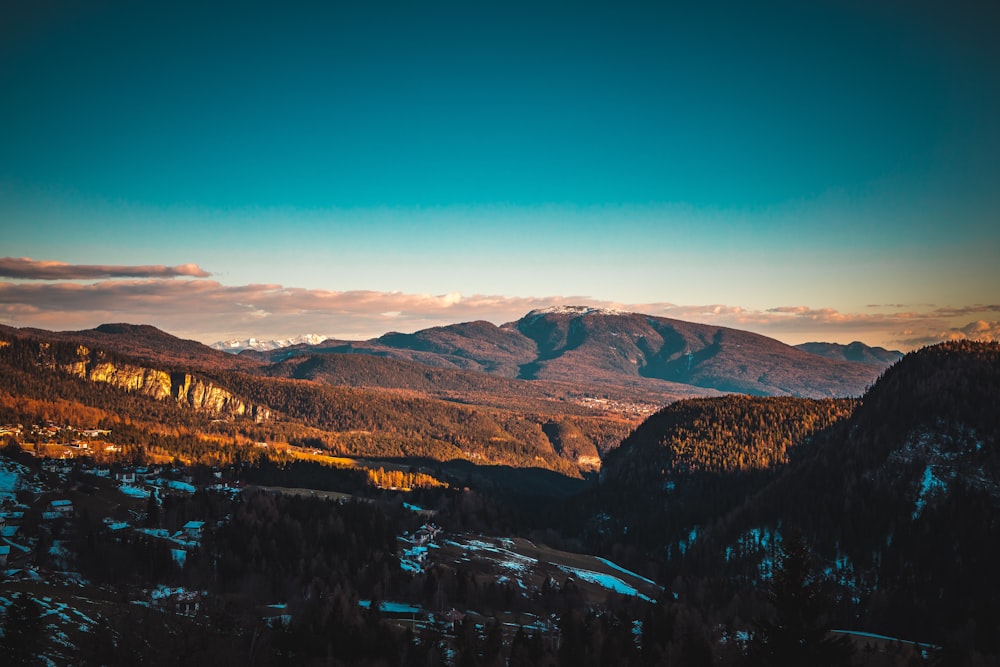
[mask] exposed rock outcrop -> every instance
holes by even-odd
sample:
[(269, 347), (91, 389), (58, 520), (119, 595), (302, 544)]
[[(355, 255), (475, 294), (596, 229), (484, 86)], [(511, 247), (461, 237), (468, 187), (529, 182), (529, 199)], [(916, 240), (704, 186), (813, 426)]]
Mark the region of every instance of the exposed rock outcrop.
[(248, 417), (260, 422), (271, 418), (271, 411), (266, 407), (249, 403), (221, 387), (189, 373), (173, 373), (131, 364), (118, 364), (102, 359), (100, 354), (94, 355), (83, 345), (77, 349), (77, 358), (71, 362), (59, 364), (60, 369), (67, 373), (90, 381), (110, 384), (126, 391), (141, 394), (159, 400), (175, 400), (181, 405), (222, 418), (231, 417)]

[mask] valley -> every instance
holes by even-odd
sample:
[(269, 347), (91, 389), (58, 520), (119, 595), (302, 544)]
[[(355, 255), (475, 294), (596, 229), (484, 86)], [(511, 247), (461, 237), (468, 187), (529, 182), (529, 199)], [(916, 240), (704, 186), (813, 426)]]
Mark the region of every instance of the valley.
[[(797, 584), (818, 600), (808, 619), (816, 649), (845, 665), (931, 664), (949, 654), (993, 665), (1000, 655), (995, 633), (1000, 491), (999, 442), (1000, 348), (996, 343), (947, 343), (910, 353), (889, 367), (824, 357), (738, 332), (709, 331), (644, 316), (569, 308), (535, 313), (502, 328), (480, 323), (348, 344), (333, 341), (232, 355), (144, 327), (116, 325), (85, 332), (0, 329), (0, 442), (4, 628), (17, 627), (52, 664), (171, 663), (209, 656), (220, 663), (313, 664), (335, 649), (341, 664), (743, 665), (774, 645), (781, 598), (794, 561), (803, 564)], [(871, 377), (871, 388), (841, 395), (846, 378)]]

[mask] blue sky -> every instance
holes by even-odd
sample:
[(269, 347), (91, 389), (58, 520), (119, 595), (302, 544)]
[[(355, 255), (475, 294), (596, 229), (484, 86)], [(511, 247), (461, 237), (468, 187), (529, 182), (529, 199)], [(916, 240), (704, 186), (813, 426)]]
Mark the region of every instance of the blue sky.
[[(0, 323), (66, 329), (112, 320), (145, 321), (197, 339), (318, 333), (356, 337), (468, 319), (515, 320), (527, 308), (565, 302), (603, 304), (753, 329), (788, 341), (854, 339), (906, 348), (947, 337), (996, 335), (1000, 296), (1000, 46), (993, 37), (1000, 13), (991, 3), (872, 2), (570, 3), (131, 3), (14, 3), (0, 7), (0, 149), (0, 256), (34, 259), (35, 273), (16, 263), (0, 279)], [(61, 278), (39, 278), (38, 261), (103, 268), (197, 265), (205, 275), (168, 275), (155, 271), (64, 272)]]

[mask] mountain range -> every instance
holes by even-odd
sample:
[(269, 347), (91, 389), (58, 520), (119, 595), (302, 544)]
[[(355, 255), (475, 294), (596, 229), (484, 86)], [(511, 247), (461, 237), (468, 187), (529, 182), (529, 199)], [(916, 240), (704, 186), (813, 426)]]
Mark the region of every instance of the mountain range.
[(669, 397), (691, 396), (691, 391), (748, 393), (754, 395), (785, 395), (815, 397), (859, 396), (898, 355), (856, 344), (845, 346), (859, 357), (853, 360), (831, 343), (811, 349), (790, 346), (765, 336), (740, 330), (641, 314), (582, 307), (566, 306), (533, 311), (516, 321), (498, 326), (481, 321), (431, 328), (410, 334), (390, 333), (368, 341), (327, 340), (318, 345), (298, 345), (262, 353), (243, 353), (261, 361), (279, 362), (293, 357), (323, 354), (369, 354), (441, 368), (475, 371), (512, 379), (553, 381), (650, 391)]
[(203, 411), (213, 419), (246, 416), (275, 423), (268, 429), (291, 439), (310, 439), (337, 453), (370, 456), (421, 456), (443, 460), (460, 459), (516, 466), (535, 465), (570, 475), (595, 470), (626, 433), (659, 407), (681, 399), (717, 396), (732, 392), (760, 395), (823, 397), (860, 395), (882, 370), (878, 366), (822, 357), (753, 333), (631, 313), (576, 307), (535, 311), (500, 327), (484, 321), (424, 329), (413, 334), (392, 333), (364, 342), (326, 340), (265, 351), (248, 350), (236, 355), (175, 337), (148, 325), (106, 324), (91, 330), (68, 332), (2, 328), (13, 339), (34, 339), (45, 352), (24, 352), (24, 363), (39, 363), (84, 379)]

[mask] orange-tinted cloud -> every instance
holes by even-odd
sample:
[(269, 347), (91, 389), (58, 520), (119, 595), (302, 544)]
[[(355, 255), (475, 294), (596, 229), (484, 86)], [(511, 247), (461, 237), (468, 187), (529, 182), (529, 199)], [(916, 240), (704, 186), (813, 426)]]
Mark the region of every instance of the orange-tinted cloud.
[(83, 328), (114, 320), (153, 324), (166, 330), (207, 341), (230, 336), (287, 336), (299, 331), (354, 338), (368, 338), (393, 330), (407, 331), (461, 321), (480, 320), (503, 322), (517, 319), (529, 310), (567, 303), (601, 305), (593, 300), (580, 297), (527, 298), (483, 295), (463, 296), (457, 293), (434, 295), (395, 292), (314, 290), (270, 284), (227, 286), (211, 280), (172, 281), (150, 280), (115, 280), (88, 284), (66, 283), (0, 283), (0, 323), (56, 329)]
[(0, 277), (28, 280), (81, 280), (115, 278), (156, 278), (191, 277), (203, 278), (212, 275), (195, 264), (186, 264), (172, 267), (161, 265), (135, 266), (109, 265), (76, 265), (54, 261), (43, 261), (26, 258), (2, 257), (0, 261)]
[(1000, 341), (1000, 322), (996, 321), (977, 320), (960, 327), (956, 327), (925, 332), (907, 332), (910, 336), (903, 338), (904, 344), (910, 347), (918, 347), (948, 340), (967, 340)]

